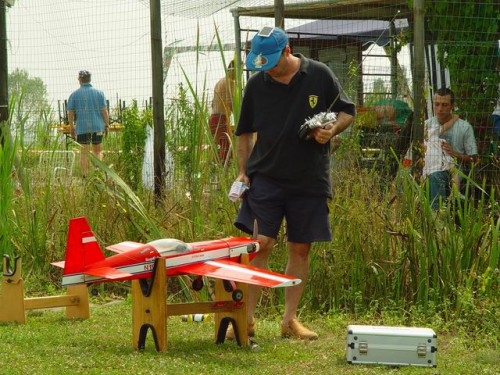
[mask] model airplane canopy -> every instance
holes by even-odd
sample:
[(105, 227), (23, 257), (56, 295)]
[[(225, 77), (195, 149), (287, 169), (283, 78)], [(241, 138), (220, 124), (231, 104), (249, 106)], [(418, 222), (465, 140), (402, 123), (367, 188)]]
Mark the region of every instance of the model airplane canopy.
[(167, 276), (177, 276), (187, 274), (191, 274), (268, 287), (284, 287), (298, 285), (302, 280), (285, 275), (238, 263), (241, 255), (246, 253), (252, 259), (259, 250), (259, 242), (253, 239), (245, 238), (226, 238), (218, 240), (188, 243), (175, 239), (159, 239), (146, 244), (128, 241), (108, 246), (107, 249), (118, 253), (106, 259), (85, 217), (71, 219), (69, 226), (65, 261), (52, 263), (59, 267), (64, 268), (62, 285), (66, 286), (85, 283), (89, 284), (108, 281), (120, 281), (150, 277), (155, 263), (155, 259), (161, 257), (165, 258)]

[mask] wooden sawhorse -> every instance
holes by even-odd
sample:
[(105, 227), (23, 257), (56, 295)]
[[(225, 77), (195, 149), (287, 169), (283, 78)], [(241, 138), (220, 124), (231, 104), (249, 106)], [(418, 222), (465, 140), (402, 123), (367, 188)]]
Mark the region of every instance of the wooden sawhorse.
[(10, 256), (3, 254), (3, 266), (2, 289), (0, 292), (0, 322), (11, 322), (26, 323), (26, 311), (30, 310), (61, 307), (66, 307), (66, 318), (71, 319), (75, 318), (84, 319), (89, 319), (89, 308), (88, 291), (86, 285), (81, 285), (68, 287), (66, 295), (29, 298), (24, 298), (24, 283), (21, 277), (21, 261), (19, 257), (15, 257), (13, 269), (11, 267)]
[[(248, 347), (250, 344), (247, 329), (247, 309), (248, 285), (243, 283), (237, 283), (237, 288), (243, 292), (243, 299), (238, 302), (233, 301), (230, 293), (226, 292), (222, 280), (216, 280), (215, 295), (215, 301), (209, 302), (167, 304), (167, 278), (165, 274), (165, 258), (156, 259), (151, 280), (141, 279), (132, 281), (132, 309), (133, 343), (135, 349), (140, 350), (144, 349), (148, 329), (151, 329), (157, 352), (165, 352), (167, 348), (167, 317), (172, 316), (201, 313), (215, 313), (215, 335), (217, 344), (223, 343), (228, 326), (231, 322), (234, 330), (236, 342), (239, 346)], [(248, 255), (244, 253), (241, 257), (241, 264), (249, 264)]]

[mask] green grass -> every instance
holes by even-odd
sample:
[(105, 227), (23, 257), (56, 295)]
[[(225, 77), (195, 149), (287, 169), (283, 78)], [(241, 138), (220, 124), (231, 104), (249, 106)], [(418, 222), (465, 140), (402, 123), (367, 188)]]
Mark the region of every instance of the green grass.
[(192, 323), (181, 322), (180, 317), (169, 317), (167, 325), (168, 337), (167, 352), (157, 354), (149, 332), (144, 351), (134, 351), (132, 341), (131, 304), (126, 299), (117, 302), (91, 306), (91, 317), (87, 320), (66, 320), (62, 311), (37, 311), (28, 314), (26, 324), (0, 324), (0, 375), (27, 374), (245, 374), (376, 374), (385, 373), (412, 374), (496, 374), (500, 365), (500, 355), (498, 349), (498, 331), (478, 337), (471, 337), (460, 331), (459, 327), (453, 330), (444, 331), (431, 326), (438, 334), (438, 368), (368, 366), (347, 364), (345, 357), (346, 328), (348, 324), (371, 324), (370, 317), (363, 319), (337, 314), (306, 322), (309, 326), (320, 334), (319, 340), (312, 342), (281, 338), (279, 332), (279, 320), (277, 316), (258, 320), (257, 333), (258, 350), (239, 348), (233, 341), (218, 345), (214, 343), (214, 322)]

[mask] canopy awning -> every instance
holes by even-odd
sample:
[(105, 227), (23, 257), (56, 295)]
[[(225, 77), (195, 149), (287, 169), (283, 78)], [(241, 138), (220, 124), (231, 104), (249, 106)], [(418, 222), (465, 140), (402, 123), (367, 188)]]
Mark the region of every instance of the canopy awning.
[[(408, 6), (407, 0), (331, 0), (327, 1), (316, 1), (290, 2), (286, 2), (284, 8), (284, 17), (294, 19), (331, 19), (358, 20), (362, 19), (367, 20), (392, 20), (398, 18), (410, 18), (412, 13), (411, 9)], [(258, 17), (268, 17), (273, 18), (275, 14), (275, 8), (273, 4), (268, 6), (244, 7), (238, 7), (232, 10), (239, 16)]]
[[(339, 37), (348, 37), (358, 40), (363, 44), (372, 42), (382, 46), (388, 45), (390, 39), (390, 22), (381, 20), (330, 20), (320, 20), (312, 22), (296, 27), (291, 28), (286, 30), (290, 38), (294, 38), (294, 34), (300, 39), (314, 39), (335, 40)], [(396, 34), (409, 27), (407, 19), (399, 19), (395, 21), (395, 28)]]

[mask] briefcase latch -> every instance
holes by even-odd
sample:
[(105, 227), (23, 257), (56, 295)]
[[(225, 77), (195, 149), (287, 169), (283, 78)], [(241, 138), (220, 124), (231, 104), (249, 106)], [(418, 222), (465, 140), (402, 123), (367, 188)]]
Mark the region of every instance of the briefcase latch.
[(362, 354), (367, 354), (368, 352), (368, 343), (366, 342), (360, 342), (359, 345), (359, 353)]
[(426, 357), (427, 353), (427, 349), (426, 345), (418, 345), (417, 348), (417, 353), (418, 357)]

